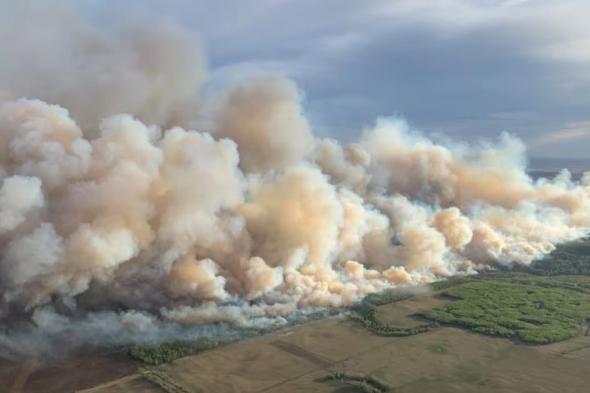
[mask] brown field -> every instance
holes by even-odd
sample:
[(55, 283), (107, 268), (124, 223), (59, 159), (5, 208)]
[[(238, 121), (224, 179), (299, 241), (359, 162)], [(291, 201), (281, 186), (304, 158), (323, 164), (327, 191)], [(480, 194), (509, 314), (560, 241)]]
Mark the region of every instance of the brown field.
[(137, 369), (137, 364), (121, 354), (91, 351), (82, 353), (75, 353), (61, 359), (49, 362), (26, 360), (19, 362), (0, 361), (0, 392), (19, 393), (56, 393), (69, 392), (92, 387), (98, 384), (134, 373)]
[[(506, 339), (483, 336), (455, 328), (442, 327), (423, 334), (406, 337), (381, 337), (372, 334), (356, 323), (342, 319), (328, 319), (286, 329), (264, 336), (235, 343), (140, 372), (136, 364), (104, 354), (76, 355), (47, 367), (25, 361), (21, 365), (0, 364), (0, 377), (11, 393), (30, 392), (64, 392), (79, 391), (90, 393), (144, 392), (148, 393), (227, 392), (293, 393), (300, 392), (353, 392), (337, 385), (317, 382), (319, 378), (333, 371), (370, 375), (388, 383), (394, 392), (484, 392), (560, 392), (584, 393), (590, 384), (590, 336), (580, 336), (568, 341), (544, 346), (531, 346), (516, 343)], [(428, 295), (380, 307), (379, 318), (405, 327), (418, 323), (407, 316), (411, 313), (440, 304), (441, 300)]]

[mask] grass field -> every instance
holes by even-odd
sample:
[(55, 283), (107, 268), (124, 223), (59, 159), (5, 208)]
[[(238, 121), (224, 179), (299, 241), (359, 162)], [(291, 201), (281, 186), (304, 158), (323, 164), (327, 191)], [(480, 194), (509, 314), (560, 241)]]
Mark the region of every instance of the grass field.
[[(344, 319), (330, 319), (298, 326), (264, 336), (230, 344), (147, 369), (133, 378), (129, 378), (87, 393), (117, 393), (142, 392), (152, 384), (153, 393), (190, 392), (301, 393), (314, 392), (323, 393), (376, 391), (375, 380), (397, 393), (452, 392), (504, 393), (521, 392), (579, 393), (587, 389), (590, 354), (586, 350), (590, 342), (590, 337), (581, 336), (567, 342), (540, 346), (522, 345), (509, 340), (473, 333), (468, 330), (442, 326), (422, 334), (403, 337), (387, 337), (376, 335), (358, 324)], [(425, 295), (381, 306), (380, 312), (401, 315), (400, 308), (409, 312), (416, 309), (430, 309), (435, 301), (432, 296)]]
[(425, 323), (415, 323), (409, 324), (396, 321), (387, 322), (387, 318), (380, 317), (379, 307), (411, 298), (413, 294), (397, 290), (387, 290), (382, 292), (371, 294), (365, 297), (362, 302), (352, 307), (350, 315), (352, 319), (359, 322), (367, 329), (375, 334), (383, 336), (396, 336), (400, 337), (423, 333), (439, 324), (435, 322)]

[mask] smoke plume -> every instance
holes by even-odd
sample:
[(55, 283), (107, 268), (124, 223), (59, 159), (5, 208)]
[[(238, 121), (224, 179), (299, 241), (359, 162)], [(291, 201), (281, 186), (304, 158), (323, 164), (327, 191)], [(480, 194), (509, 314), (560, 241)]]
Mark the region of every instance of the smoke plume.
[[(555, 244), (584, 236), (590, 226), (590, 173), (578, 184), (565, 172), (553, 179), (532, 180), (526, 173), (525, 146), (516, 138), (503, 134), (496, 142), (471, 145), (437, 142), (419, 134), (400, 119), (380, 118), (355, 144), (343, 145), (334, 140), (314, 137), (302, 107), (302, 95), (294, 83), (280, 76), (244, 78), (207, 99), (199, 93), (206, 76), (204, 58), (191, 35), (177, 28), (153, 23), (116, 24), (100, 29), (65, 7), (48, 8), (24, 1), (24, 6), (6, 6), (0, 29), (0, 89), (0, 269), (0, 349), (3, 355), (44, 351), (56, 336), (80, 343), (137, 341), (168, 337), (201, 327), (198, 334), (206, 334), (214, 326), (267, 326), (285, 321), (289, 316), (326, 307), (346, 306), (375, 291), (394, 286), (411, 286), (503, 265), (528, 264), (552, 251)], [(14, 25), (19, 20), (28, 20), (25, 27)], [(204, 130), (191, 124), (209, 124)]]

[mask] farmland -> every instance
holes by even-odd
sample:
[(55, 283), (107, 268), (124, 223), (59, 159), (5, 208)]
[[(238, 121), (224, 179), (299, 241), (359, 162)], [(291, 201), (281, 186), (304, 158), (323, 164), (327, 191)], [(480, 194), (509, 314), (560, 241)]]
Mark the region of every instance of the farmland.
[[(435, 283), (419, 291), (391, 290), (367, 296), (362, 302), (336, 315), (233, 342), (220, 343), (206, 340), (165, 342), (158, 344), (132, 346), (101, 354), (75, 354), (49, 365), (37, 364), (27, 360), (18, 365), (4, 363), (0, 365), (0, 378), (12, 387), (11, 393), (36, 392), (42, 386), (45, 392), (79, 391), (89, 393), (146, 392), (157, 393), (220, 392), (365, 392), (380, 393), (388, 391), (401, 392), (578, 392), (586, 390), (590, 363), (590, 338), (587, 334), (590, 315), (590, 277), (584, 274), (587, 270), (587, 241), (562, 245), (546, 260), (535, 262), (530, 268), (453, 278)], [(78, 365), (91, 359), (94, 367), (78, 369)]]

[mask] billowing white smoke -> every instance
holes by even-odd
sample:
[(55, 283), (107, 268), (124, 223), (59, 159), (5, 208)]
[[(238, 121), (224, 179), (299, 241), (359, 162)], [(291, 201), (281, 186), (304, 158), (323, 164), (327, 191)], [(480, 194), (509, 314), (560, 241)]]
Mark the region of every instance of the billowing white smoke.
[[(153, 337), (145, 326), (176, 333), (178, 326), (220, 322), (257, 326), (273, 323), (300, 310), (351, 304), (368, 293), (392, 286), (413, 285), (504, 264), (527, 264), (551, 251), (556, 243), (582, 237), (590, 226), (590, 175), (580, 184), (573, 183), (565, 173), (552, 180), (533, 181), (526, 175), (524, 145), (506, 134), (497, 143), (474, 146), (438, 144), (410, 130), (402, 120), (382, 119), (356, 143), (344, 146), (333, 140), (314, 138), (301, 107), (301, 97), (293, 82), (277, 76), (244, 80), (220, 93), (212, 113), (202, 114), (198, 90), (203, 74), (201, 56), (187, 43), (185, 34), (152, 26), (134, 31), (122, 41), (75, 22), (75, 32), (58, 47), (69, 55), (63, 64), (54, 53), (49, 56), (49, 67), (37, 73), (38, 61), (20, 70), (1, 65), (0, 78), (7, 93), (0, 109), (0, 318), (6, 326), (31, 321), (40, 337), (74, 329), (81, 340), (94, 340), (109, 320), (109, 327), (134, 332), (119, 338)], [(205, 132), (177, 127), (193, 120), (213, 125)], [(0, 346), (12, 352), (20, 333), (0, 337)], [(77, 72), (61, 68), (72, 61), (81, 67)], [(24, 94), (34, 99), (11, 99)], [(19, 55), (34, 56), (23, 49)]]
[(140, 21), (125, 15), (126, 23), (120, 23), (120, 18), (109, 18), (99, 22), (109, 28), (100, 28), (87, 22), (82, 16), (66, 6), (63, 0), (7, 0), (0, 2), (0, 98), (34, 97), (66, 107), (89, 134), (95, 132), (99, 122), (104, 117), (120, 113), (130, 113), (144, 121), (161, 125), (186, 125), (200, 109), (199, 89), (205, 78), (205, 64), (198, 41), (194, 35), (169, 24)]

